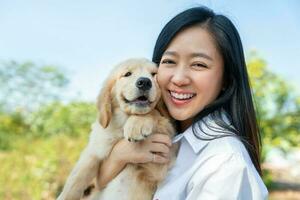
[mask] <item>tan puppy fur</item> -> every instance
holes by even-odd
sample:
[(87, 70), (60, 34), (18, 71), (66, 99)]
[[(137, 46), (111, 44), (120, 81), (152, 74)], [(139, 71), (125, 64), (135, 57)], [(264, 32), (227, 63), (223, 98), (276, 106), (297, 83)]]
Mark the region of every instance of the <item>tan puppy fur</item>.
[[(125, 138), (131, 141), (139, 141), (153, 133), (157, 133), (166, 134), (172, 137), (175, 132), (173, 127), (168, 117), (167, 112), (160, 98), (161, 92), (155, 79), (155, 75), (157, 71), (157, 66), (153, 63), (145, 59), (130, 59), (121, 63), (115, 67), (106, 81), (102, 89), (98, 98), (99, 119), (93, 124), (88, 145), (82, 153), (79, 160), (69, 176), (62, 192), (57, 200), (76, 200), (82, 198), (86, 199), (111, 200), (115, 199), (122, 200), (151, 200), (158, 184), (164, 179), (171, 164), (175, 159), (176, 146), (171, 149), (172, 156), (171, 162), (167, 164), (156, 164), (152, 163), (142, 164), (127, 164), (123, 171), (108, 184), (104, 189), (100, 190), (94, 189), (91, 195), (84, 197), (84, 192), (96, 177), (101, 163), (109, 154), (114, 144), (121, 139)], [(147, 79), (151, 87), (146, 90), (137, 87), (137, 82), (142, 78)]]

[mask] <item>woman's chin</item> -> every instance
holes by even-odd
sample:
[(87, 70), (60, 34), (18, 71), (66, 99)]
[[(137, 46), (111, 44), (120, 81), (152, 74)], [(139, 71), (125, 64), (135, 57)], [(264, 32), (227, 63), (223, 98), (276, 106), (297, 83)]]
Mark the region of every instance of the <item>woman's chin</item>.
[(185, 116), (183, 113), (177, 112), (170, 112), (171, 117), (176, 120), (180, 121), (184, 121), (190, 117)]

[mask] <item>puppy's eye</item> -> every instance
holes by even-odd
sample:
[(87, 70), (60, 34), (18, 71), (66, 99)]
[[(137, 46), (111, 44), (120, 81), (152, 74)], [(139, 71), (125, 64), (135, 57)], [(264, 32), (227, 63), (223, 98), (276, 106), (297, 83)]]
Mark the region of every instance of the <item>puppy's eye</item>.
[(128, 77), (129, 76), (133, 74), (131, 72), (127, 72), (124, 76), (124, 77)]
[(154, 76), (158, 73), (153, 72), (155, 73), (151, 73), (152, 76)]

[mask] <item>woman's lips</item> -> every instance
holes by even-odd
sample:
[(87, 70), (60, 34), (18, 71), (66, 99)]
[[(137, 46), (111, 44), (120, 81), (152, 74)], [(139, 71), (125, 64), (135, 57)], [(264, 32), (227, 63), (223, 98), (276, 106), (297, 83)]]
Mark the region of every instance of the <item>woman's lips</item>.
[(171, 98), (172, 103), (178, 106), (186, 105), (187, 104), (192, 101), (193, 97), (197, 96), (196, 95), (195, 93), (184, 92), (180, 92), (172, 91), (169, 90), (170, 100)]

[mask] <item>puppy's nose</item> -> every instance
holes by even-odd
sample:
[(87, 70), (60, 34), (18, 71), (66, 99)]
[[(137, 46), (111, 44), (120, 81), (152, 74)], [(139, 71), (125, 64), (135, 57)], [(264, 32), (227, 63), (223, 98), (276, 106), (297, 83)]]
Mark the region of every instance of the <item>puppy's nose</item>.
[(151, 80), (148, 78), (143, 77), (139, 78), (136, 82), (136, 87), (140, 89), (141, 90), (145, 91), (150, 89), (152, 86)]

